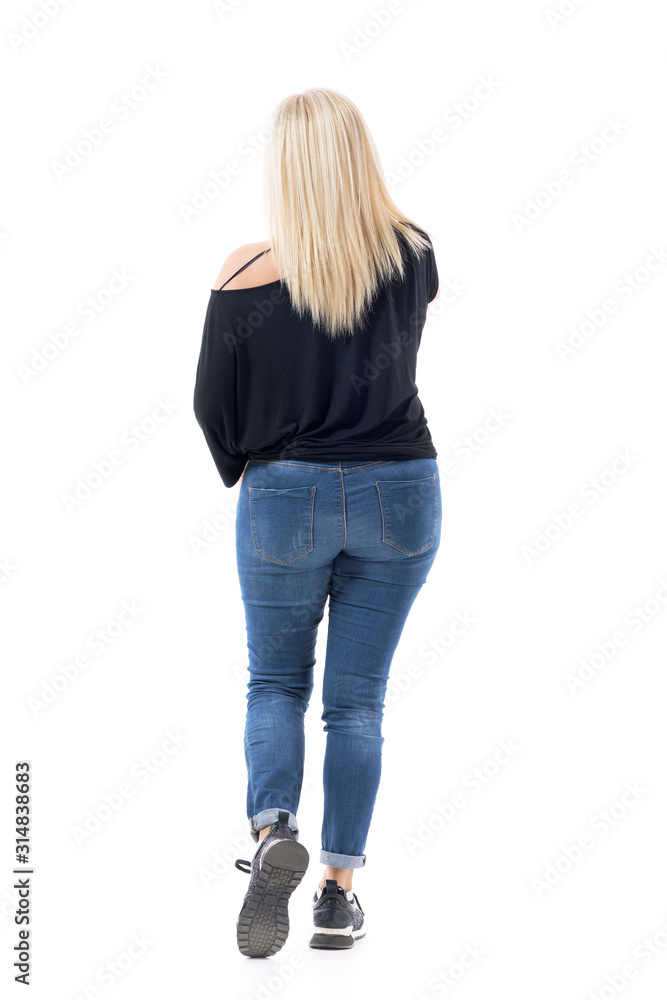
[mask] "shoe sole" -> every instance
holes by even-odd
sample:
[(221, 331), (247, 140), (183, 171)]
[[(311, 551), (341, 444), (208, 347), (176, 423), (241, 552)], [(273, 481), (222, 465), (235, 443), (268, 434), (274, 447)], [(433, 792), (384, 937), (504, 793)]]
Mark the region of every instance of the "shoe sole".
[(289, 931), (288, 902), (291, 894), (301, 881), (308, 867), (309, 856), (305, 846), (296, 841), (286, 839), (277, 841), (269, 846), (264, 854), (254, 891), (243, 907), (237, 921), (237, 943), (242, 954), (248, 957), (269, 957), (278, 952), (286, 942)]
[(336, 929), (320, 929), (314, 933), (309, 943), (310, 947), (321, 949), (336, 950), (342, 950), (352, 948), (356, 940), (365, 936), (365, 930), (361, 929), (356, 932), (349, 931), (341, 933), (336, 933)]

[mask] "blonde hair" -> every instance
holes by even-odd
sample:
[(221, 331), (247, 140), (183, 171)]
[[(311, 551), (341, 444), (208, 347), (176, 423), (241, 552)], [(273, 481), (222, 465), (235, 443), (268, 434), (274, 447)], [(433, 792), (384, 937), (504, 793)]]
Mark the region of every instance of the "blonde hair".
[(331, 339), (353, 333), (364, 321), (376, 292), (385, 282), (405, 274), (405, 262), (398, 237), (400, 232), (419, 257), (428, 246), (428, 241), (394, 203), (386, 187), (376, 147), (361, 113), (349, 98), (331, 89), (314, 88), (284, 98), (273, 112), (272, 133), (264, 163), (263, 184), (274, 263), (289, 292), (293, 307), (301, 317), (308, 310), (313, 320)]

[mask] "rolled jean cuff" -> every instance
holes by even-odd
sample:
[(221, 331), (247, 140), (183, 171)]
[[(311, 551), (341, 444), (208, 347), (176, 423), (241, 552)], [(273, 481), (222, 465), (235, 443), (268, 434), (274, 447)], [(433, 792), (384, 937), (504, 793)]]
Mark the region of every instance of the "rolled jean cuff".
[(345, 855), (321, 850), (320, 855), (320, 863), (335, 868), (359, 868), (365, 866), (366, 862), (366, 855), (356, 856)]
[(255, 842), (259, 842), (259, 831), (265, 827), (272, 825), (278, 821), (278, 815), (279, 811), (288, 811), (289, 815), (288, 820), (288, 824), (298, 839), (299, 830), (296, 818), (289, 810), (280, 810), (277, 808), (269, 808), (261, 811), (250, 819), (250, 833)]

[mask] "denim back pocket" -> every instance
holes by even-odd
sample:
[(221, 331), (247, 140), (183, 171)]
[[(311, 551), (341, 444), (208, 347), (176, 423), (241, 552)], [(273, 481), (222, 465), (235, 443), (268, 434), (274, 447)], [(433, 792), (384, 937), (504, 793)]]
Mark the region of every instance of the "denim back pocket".
[(383, 534), (382, 541), (408, 555), (414, 555), (431, 547), (434, 542), (438, 520), (438, 499), (435, 475), (418, 480), (376, 481), (381, 510)]
[(311, 485), (286, 489), (249, 488), (250, 517), (254, 544), (258, 555), (277, 563), (286, 564), (312, 551), (313, 547), (313, 512), (316, 487)]

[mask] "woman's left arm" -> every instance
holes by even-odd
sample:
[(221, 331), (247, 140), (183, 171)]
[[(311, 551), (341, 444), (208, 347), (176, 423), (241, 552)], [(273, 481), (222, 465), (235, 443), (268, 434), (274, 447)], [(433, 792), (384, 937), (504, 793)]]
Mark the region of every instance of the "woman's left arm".
[(226, 487), (231, 488), (239, 481), (247, 464), (247, 455), (237, 447), (237, 429), (235, 425), (236, 403), (236, 356), (235, 347), (231, 339), (224, 337), (224, 322), (220, 316), (215, 293), (211, 293), (205, 319), (200, 352), (196, 374), (193, 402), (193, 409), (219, 473)]

